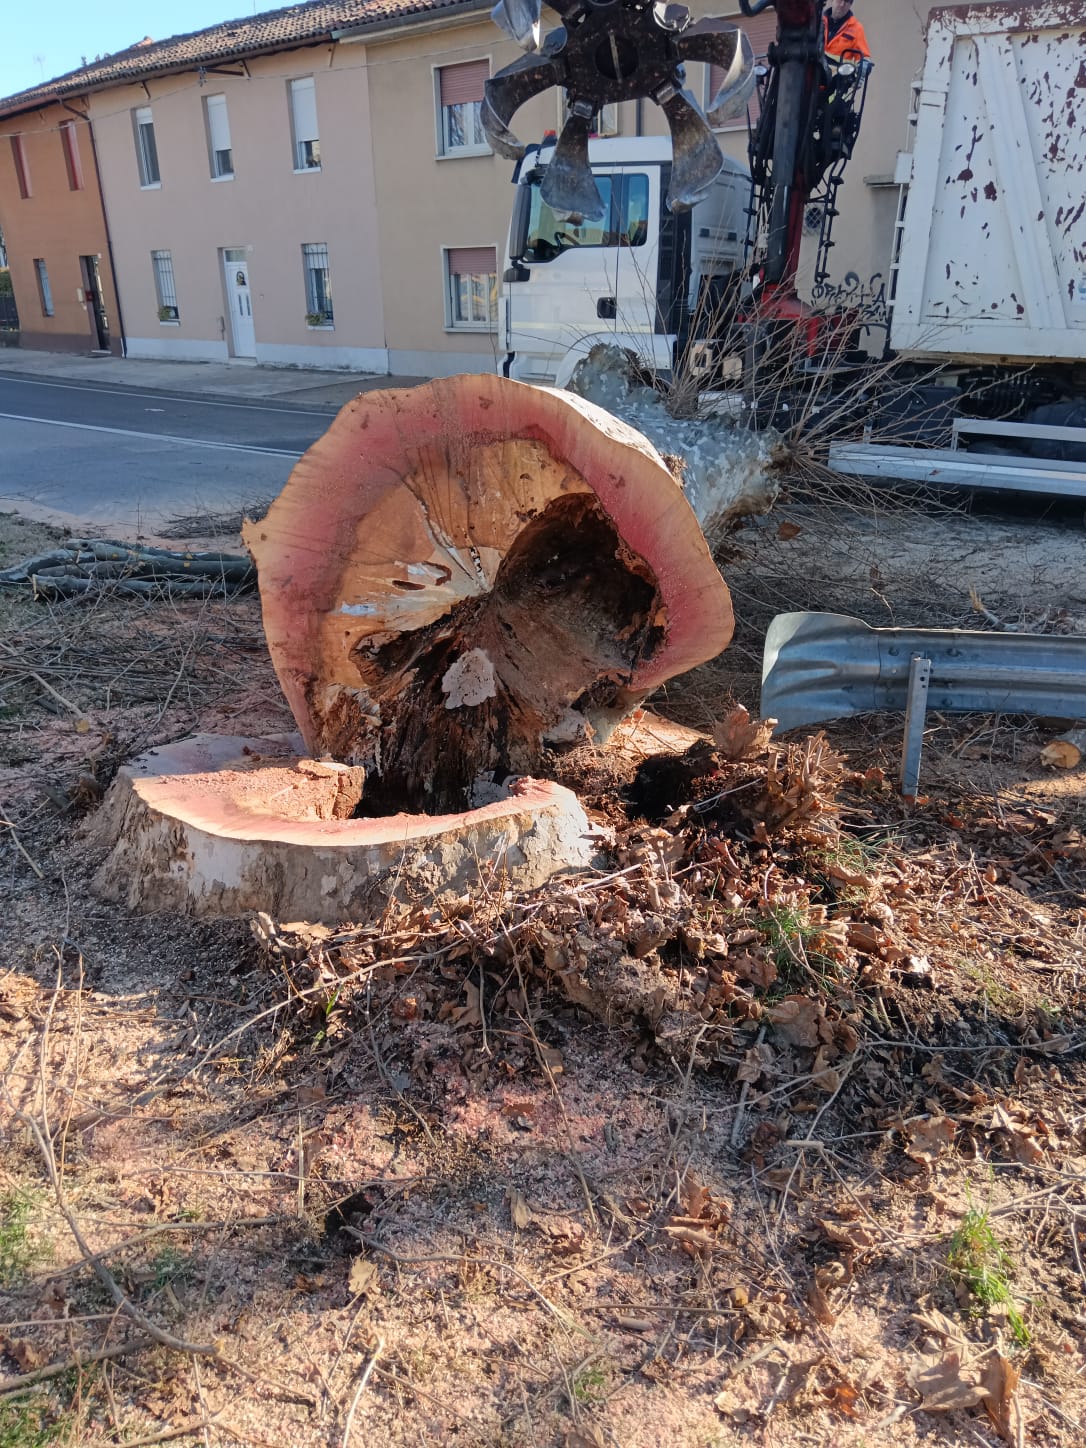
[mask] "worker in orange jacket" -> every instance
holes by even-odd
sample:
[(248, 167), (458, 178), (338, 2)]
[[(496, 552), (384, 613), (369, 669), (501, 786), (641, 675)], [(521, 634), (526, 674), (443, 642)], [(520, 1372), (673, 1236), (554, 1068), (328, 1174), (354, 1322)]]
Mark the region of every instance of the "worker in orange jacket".
[(852, 0), (831, 0), (824, 18), (824, 49), (827, 54), (838, 59), (849, 58), (871, 60), (871, 53), (862, 24), (852, 14)]

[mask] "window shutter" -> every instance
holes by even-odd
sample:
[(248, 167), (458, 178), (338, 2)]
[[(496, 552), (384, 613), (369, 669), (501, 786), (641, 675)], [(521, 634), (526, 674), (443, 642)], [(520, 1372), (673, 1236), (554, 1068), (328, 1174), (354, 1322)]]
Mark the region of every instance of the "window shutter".
[(476, 247), (474, 248), (449, 248), (447, 253), (448, 259), (448, 268), (450, 275), (485, 275), (496, 274), (496, 247)]
[[(750, 40), (756, 63), (764, 62), (769, 46), (777, 39), (777, 17), (774, 9), (755, 17), (736, 16), (731, 18)], [(707, 102), (711, 101), (725, 78), (722, 68), (712, 65), (710, 69), (709, 86)], [(748, 103), (752, 123), (756, 123), (761, 112), (756, 92)], [(728, 125), (740, 127), (743, 123), (741, 115)]]
[(443, 107), (462, 103), (481, 102), (484, 98), (484, 85), (489, 76), (489, 61), (481, 60), (442, 68), (439, 73), (440, 89), (440, 102)]
[(212, 152), (232, 150), (225, 94), (208, 96), (206, 102)]
[(69, 188), (72, 190), (83, 189), (84, 181), (80, 157), (76, 124), (73, 120), (60, 123)]
[(315, 94), (315, 81), (313, 77), (290, 81), (295, 139), (296, 143), (319, 140)]

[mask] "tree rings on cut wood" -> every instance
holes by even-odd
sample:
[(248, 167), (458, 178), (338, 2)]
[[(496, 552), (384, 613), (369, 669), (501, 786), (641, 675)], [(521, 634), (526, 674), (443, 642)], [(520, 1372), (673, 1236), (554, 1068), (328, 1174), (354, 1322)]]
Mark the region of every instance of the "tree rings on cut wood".
[(325, 435), (304, 455), (264, 520), (245, 525), (245, 539), (257, 564), (266, 636), (277, 671), (309, 752), (366, 767), (365, 811), (449, 812), (466, 808), (478, 777), (538, 774), (546, 748), (605, 738), (618, 719), (664, 681), (722, 652), (734, 628), (730, 597), (682, 490), (644, 436), (583, 399), (483, 374), (362, 395), (343, 409)]
[(479, 808), (446, 816), (395, 815), (381, 818), (353, 818), (364, 785), (362, 768), (299, 757), (301, 740), (199, 735), (153, 750), (122, 767), (88, 828), (93, 838), (111, 849), (93, 880), (97, 892), (135, 909), (218, 916), (265, 910), (278, 919), (329, 923), (369, 918), (393, 895), (430, 901), (462, 897), (488, 875), (517, 889), (532, 889), (567, 871), (593, 865), (596, 852), (587, 818), (572, 791), (537, 779), (515, 781), (504, 796)]

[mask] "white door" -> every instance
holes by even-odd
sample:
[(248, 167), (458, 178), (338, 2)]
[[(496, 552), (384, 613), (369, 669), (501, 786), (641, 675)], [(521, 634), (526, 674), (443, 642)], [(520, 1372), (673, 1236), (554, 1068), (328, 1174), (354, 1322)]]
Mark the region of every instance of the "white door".
[(232, 355), (240, 357), (255, 357), (255, 335), (247, 259), (244, 249), (225, 249), (223, 255), (227, 297), (230, 314), (230, 322)]

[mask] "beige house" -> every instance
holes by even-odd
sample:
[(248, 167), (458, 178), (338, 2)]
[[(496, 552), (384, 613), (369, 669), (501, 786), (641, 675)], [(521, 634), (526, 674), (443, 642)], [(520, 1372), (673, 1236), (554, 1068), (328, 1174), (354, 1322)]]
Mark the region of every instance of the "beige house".
[[(129, 355), (256, 362), (428, 375), (501, 368), (495, 306), (512, 202), (512, 163), (489, 152), (478, 122), (485, 79), (521, 54), (489, 18), (489, 0), (317, 0), (156, 44), (148, 42), (15, 98), (21, 108), (79, 96), (92, 122)], [(899, 196), (893, 181), (897, 153), (906, 143), (911, 86), (923, 60), (923, 24), (930, 4), (857, 0), (876, 63), (861, 138), (842, 191), (831, 282), (855, 272), (864, 284), (887, 270)], [(617, 135), (667, 134), (660, 111), (649, 101), (610, 108), (606, 123)], [(552, 90), (518, 112), (513, 126), (526, 142), (561, 124), (561, 97)], [(754, 21), (734, 15), (762, 54), (776, 26), (772, 11)], [(731, 156), (746, 158), (746, 127), (741, 123), (719, 137)], [(696, 65), (688, 82), (704, 98), (710, 78)], [(697, 15), (728, 9), (696, 0)]]
[[(502, 274), (512, 198), (512, 164), (463, 135), (455, 147), (447, 144), (449, 97), (481, 93), (482, 81), (520, 54), (482, 11), (422, 27), (418, 20), (344, 28), (338, 34), (346, 48), (365, 48), (369, 61), (371, 121), (376, 142), (374, 155), (386, 330), (392, 370), (431, 374), (501, 365), (495, 325), (462, 318), (455, 310), (457, 266), (493, 264), (492, 282)], [(927, 0), (913, 7), (898, 0), (858, 0), (857, 10), (866, 30), (876, 63), (860, 140), (841, 189), (830, 282), (840, 285), (851, 272), (870, 293), (877, 294), (888, 268), (900, 190), (893, 182), (897, 153), (906, 146), (912, 85), (922, 66)], [(666, 135), (666, 122), (655, 104), (617, 106), (607, 120), (616, 135)], [(748, 20), (732, 5), (693, 0), (694, 15), (722, 14), (749, 31), (756, 54), (763, 55), (777, 28), (774, 11)], [(560, 98), (555, 91), (530, 102), (514, 119), (514, 130), (525, 142), (560, 124)], [(746, 161), (746, 121), (719, 133), (724, 151)], [(700, 99), (708, 100), (708, 67), (691, 66), (688, 81)]]

